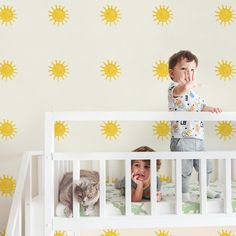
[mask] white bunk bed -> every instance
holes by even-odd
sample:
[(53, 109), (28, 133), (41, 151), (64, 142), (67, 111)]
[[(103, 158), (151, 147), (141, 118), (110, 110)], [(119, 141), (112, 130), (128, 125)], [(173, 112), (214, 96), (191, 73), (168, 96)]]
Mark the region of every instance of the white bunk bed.
[[(236, 185), (232, 180), (235, 176), (235, 170), (236, 151), (174, 152), (82, 152), (75, 153), (67, 152), (55, 152), (54, 135), (54, 122), (59, 120), (62, 121), (104, 121), (109, 120), (140, 121), (175, 120), (236, 121), (236, 113), (223, 113), (219, 115), (208, 113), (199, 113), (181, 112), (177, 113), (165, 112), (57, 112), (51, 113), (46, 113), (45, 120), (45, 148), (43, 157), (42, 170), (43, 181), (38, 184), (40, 194), (36, 198), (32, 198), (32, 190), (26, 190), (26, 219), (27, 223), (25, 228), (26, 236), (39, 235), (52, 236), (56, 230), (63, 231), (70, 233), (69, 235), (79, 235), (80, 231), (88, 229), (126, 228), (188, 227), (197, 226), (215, 226), (236, 225), (236, 214), (232, 204), (236, 204), (236, 193), (231, 189), (236, 189)], [(73, 216), (70, 218), (56, 216), (57, 196), (58, 184), (63, 173), (67, 171), (73, 171), (73, 181), (79, 180), (79, 172), (81, 161), (95, 161), (99, 162), (98, 169), (100, 176), (100, 188), (99, 209), (96, 216), (85, 217), (81, 216), (78, 202), (74, 201), (73, 206)], [(198, 212), (189, 212), (198, 214), (184, 214), (181, 189), (181, 159), (200, 159), (200, 195), (198, 201)], [(149, 203), (144, 202), (135, 204), (131, 202), (130, 165), (132, 159), (151, 159), (151, 199)], [(106, 184), (106, 165), (108, 160), (120, 160), (125, 162), (125, 174), (126, 178), (125, 195), (121, 201), (123, 201), (123, 211), (120, 215), (112, 212), (109, 207), (109, 198), (113, 198), (115, 195), (110, 195), (108, 189), (115, 191), (112, 185)], [(156, 159), (167, 160), (173, 160), (175, 183), (170, 184), (174, 190), (171, 199), (159, 202), (156, 201)], [(223, 175), (221, 175), (221, 189), (223, 198), (211, 201), (207, 200), (206, 195), (207, 188), (206, 183), (206, 159), (217, 159), (222, 163)], [(20, 234), (9, 234), (16, 229), (19, 233), (19, 217), (12, 216), (14, 210), (20, 211), (17, 206), (17, 199), (14, 199), (8, 225), (13, 224), (14, 227), (9, 226), (7, 229), (7, 235), (22, 235)], [(31, 168), (28, 168), (25, 175), (28, 183), (30, 182)], [(27, 161), (31, 160), (33, 155), (40, 154), (30, 153), (25, 154)], [(135, 207), (146, 213), (141, 215), (134, 212)], [(35, 215), (38, 217), (42, 216), (40, 223), (36, 220)], [(14, 198), (19, 198), (20, 191), (15, 191), (18, 193)], [(33, 234), (32, 227), (36, 227)], [(26, 165), (30, 166), (31, 161)]]

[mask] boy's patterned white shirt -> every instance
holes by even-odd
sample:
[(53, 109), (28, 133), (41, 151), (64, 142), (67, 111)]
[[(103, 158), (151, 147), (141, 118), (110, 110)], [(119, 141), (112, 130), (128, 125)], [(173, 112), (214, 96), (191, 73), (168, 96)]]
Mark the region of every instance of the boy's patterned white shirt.
[[(175, 97), (173, 96), (173, 92), (174, 88), (179, 84), (175, 82), (171, 82), (168, 88), (168, 103), (169, 111), (176, 112), (186, 111), (193, 112), (201, 112), (204, 107), (206, 104), (204, 100), (205, 99), (203, 99), (197, 95), (197, 93), (192, 90), (191, 90), (187, 93), (184, 95)], [(202, 121), (185, 121), (181, 120), (183, 121), (171, 121), (171, 136), (174, 138), (191, 138), (204, 139), (204, 125)]]

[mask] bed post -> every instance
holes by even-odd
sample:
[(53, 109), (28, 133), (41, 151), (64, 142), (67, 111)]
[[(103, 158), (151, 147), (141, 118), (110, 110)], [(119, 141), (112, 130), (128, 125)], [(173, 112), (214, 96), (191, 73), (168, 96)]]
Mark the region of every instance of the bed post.
[(45, 141), (45, 151), (43, 160), (44, 164), (44, 169), (43, 167), (44, 173), (43, 173), (44, 195), (44, 221), (43, 219), (44, 225), (44, 235), (47, 236), (53, 236), (53, 227), (52, 222), (54, 214), (54, 194), (53, 173), (53, 164), (54, 142), (54, 124), (53, 113), (49, 112), (48, 112), (46, 113), (45, 114), (45, 137), (44, 143)]
[(232, 173), (232, 178), (235, 182), (236, 178), (236, 159), (232, 159), (232, 169), (231, 167)]

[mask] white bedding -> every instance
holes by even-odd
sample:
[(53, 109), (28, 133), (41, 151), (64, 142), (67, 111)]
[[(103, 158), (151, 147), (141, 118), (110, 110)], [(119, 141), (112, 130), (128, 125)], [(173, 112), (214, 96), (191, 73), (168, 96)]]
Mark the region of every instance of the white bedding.
[[(120, 190), (116, 189), (113, 184), (106, 184), (106, 215), (112, 216), (125, 214), (125, 197), (121, 195)], [(175, 183), (162, 183), (162, 198), (161, 202), (157, 202), (157, 210), (160, 214), (165, 213), (170, 214), (175, 212)], [(182, 209), (183, 213), (187, 214), (191, 213), (191, 214), (200, 212), (199, 193), (199, 187), (197, 183), (192, 183), (190, 186), (191, 191), (194, 201), (182, 204)], [(221, 193), (221, 199), (208, 199), (208, 211), (213, 213), (214, 212), (223, 212), (223, 188), (223, 183), (213, 182), (215, 183), (210, 183), (210, 187), (215, 191)], [(150, 214), (150, 201), (145, 201), (138, 203), (132, 203), (131, 208), (132, 214), (137, 215), (146, 215)], [(236, 180), (232, 184), (232, 207), (234, 212), (236, 212)], [(56, 208), (56, 215), (59, 216), (65, 217), (64, 210), (65, 206), (59, 203)], [(99, 208), (97, 205), (94, 210), (90, 216), (99, 216)], [(84, 212), (81, 210), (79, 215), (84, 216)]]

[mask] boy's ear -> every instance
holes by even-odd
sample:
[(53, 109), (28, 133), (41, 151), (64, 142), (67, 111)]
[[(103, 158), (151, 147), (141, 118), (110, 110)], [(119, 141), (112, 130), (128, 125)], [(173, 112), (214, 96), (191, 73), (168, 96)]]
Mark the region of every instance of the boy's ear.
[(174, 75), (173, 74), (174, 70), (173, 72), (173, 69), (169, 69), (169, 75), (172, 79)]

